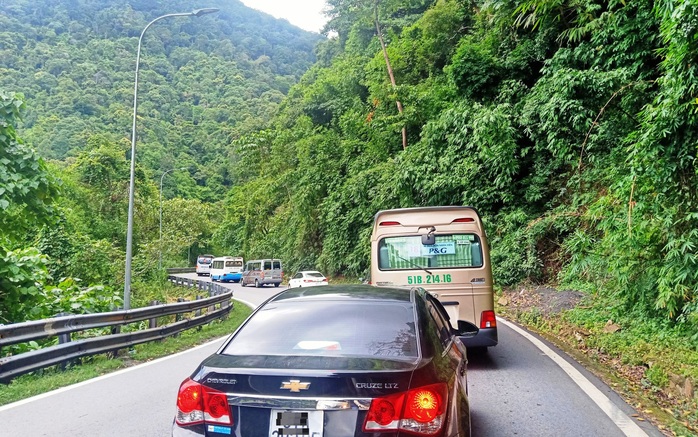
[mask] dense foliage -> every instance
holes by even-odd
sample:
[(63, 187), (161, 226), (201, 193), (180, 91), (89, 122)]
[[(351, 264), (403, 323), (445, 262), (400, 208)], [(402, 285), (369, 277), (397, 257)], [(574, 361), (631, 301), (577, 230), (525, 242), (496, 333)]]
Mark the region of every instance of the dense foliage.
[[(523, 281), (558, 282), (615, 297), (613, 312), (669, 320), (698, 335), (698, 304), (696, 162), (696, 10), (690, 1), (469, 1), (465, 0), (411, 1), (327, 0), (331, 19), (326, 29), (337, 34), (318, 48), (318, 62), (290, 92), (279, 114), (263, 135), (250, 135), (235, 142), (233, 177), (241, 182), (229, 193), (227, 223), (215, 233), (234, 251), (244, 250), (246, 256), (280, 255), (291, 269), (316, 266), (331, 274), (364, 275), (368, 266), (368, 239), (373, 215), (380, 209), (426, 205), (469, 204), (479, 208), (489, 229), (496, 280), (503, 286)], [(387, 56), (382, 53), (376, 26), (386, 40)], [(401, 128), (407, 130), (408, 148), (402, 149)], [(386, 59), (395, 74), (395, 87), (388, 76)], [(397, 100), (405, 107), (401, 114), (395, 106)]]
[[(0, 324), (49, 317), (57, 313), (105, 311), (120, 305), (123, 285), (135, 61), (140, 34), (150, 21), (165, 14), (193, 11), (190, 2), (172, 0), (163, 2), (8, 0), (0, 2)], [(201, 251), (217, 250), (210, 238), (217, 224), (215, 202), (222, 201), (233, 182), (228, 164), (229, 144), (245, 133), (253, 132), (271, 120), (285, 94), (314, 61), (313, 47), (322, 37), (250, 9), (235, 1), (212, 0), (202, 6), (220, 8), (219, 12), (198, 17), (169, 17), (152, 25), (142, 39), (138, 96), (137, 151), (133, 277), (135, 305), (147, 302), (147, 295), (162, 278), (157, 266), (183, 266)]]
[[(195, 169), (169, 174), (165, 194), (184, 198), (168, 223), (167, 247), (173, 260), (178, 251), (213, 242), (221, 253), (281, 257), (289, 270), (318, 267), (331, 275), (363, 276), (368, 271), (371, 218), (380, 209), (426, 205), (470, 204), (479, 209), (489, 229), (496, 280), (502, 286), (524, 281), (555, 282), (607, 295), (617, 304), (608, 311), (667, 321), (698, 338), (698, 209), (696, 160), (696, 87), (698, 12), (690, 1), (410, 0), (327, 0), (329, 37), (314, 50), (318, 61), (291, 87), (308, 62), (291, 69), (282, 61), (272, 63), (276, 54), (255, 52), (258, 42), (213, 44), (218, 27), (198, 23), (208, 19), (220, 24), (223, 16), (171, 23), (146, 38), (148, 50), (144, 73), (143, 119), (137, 237), (142, 274), (153, 268), (154, 198), (159, 174), (182, 164)], [(49, 241), (89, 234), (88, 245), (73, 240), (49, 259), (69, 260), (85, 248), (114, 258), (122, 251), (127, 169), (124, 140), (127, 136), (130, 63), (121, 63), (147, 18), (155, 15), (140, 3), (125, 11), (115, 5), (92, 14), (102, 18), (73, 30), (37, 12), (27, 25), (42, 35), (30, 39), (15, 20), (2, 17), (2, 45), (32, 48), (35, 57), (5, 51), (0, 85), (8, 86), (7, 71), (22, 71), (28, 100), (36, 101), (21, 130), (44, 156), (64, 159), (53, 171), (64, 181), (65, 195), (57, 206), (66, 222), (43, 233)], [(55, 43), (53, 57), (42, 56), (45, 41)], [(72, 51), (60, 48), (74, 41), (84, 41)], [(25, 11), (30, 3), (13, 2)], [(285, 39), (310, 38), (299, 33)], [(104, 270), (101, 277), (120, 273)]]

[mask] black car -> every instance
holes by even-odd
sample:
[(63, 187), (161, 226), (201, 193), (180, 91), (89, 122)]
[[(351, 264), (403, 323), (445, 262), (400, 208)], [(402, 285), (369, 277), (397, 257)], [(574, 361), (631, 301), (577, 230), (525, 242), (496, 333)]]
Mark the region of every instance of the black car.
[(331, 285), (322, 287), (288, 289), (271, 298), (257, 309), (223, 345), (216, 353), (205, 359), (179, 389), (172, 436), (259, 437), (286, 436), (332, 437), (386, 437), (411, 436), (470, 437), (470, 412), (467, 394), (466, 351), (450, 324), (445, 311), (437, 299), (421, 288), (406, 289), (380, 288), (364, 285)]

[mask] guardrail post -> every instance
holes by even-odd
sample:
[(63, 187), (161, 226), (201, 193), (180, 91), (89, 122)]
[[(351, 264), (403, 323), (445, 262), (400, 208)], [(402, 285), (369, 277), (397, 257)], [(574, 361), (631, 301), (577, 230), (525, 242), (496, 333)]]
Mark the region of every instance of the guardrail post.
[[(120, 333), (121, 329), (121, 325), (113, 325), (115, 326), (111, 326), (110, 333), (111, 331), (111, 335), (118, 334)], [(111, 358), (116, 358), (121, 350), (118, 350), (118, 349), (111, 352), (108, 352), (107, 355)]]
[[(222, 308), (226, 308), (229, 306), (231, 306), (231, 312), (234, 308), (234, 301), (230, 300), (226, 300), (222, 302), (221, 301), (220, 307)], [(227, 320), (228, 318), (229, 312), (227, 313), (221, 317), (221, 320)]]
[[(219, 290), (224, 288), (222, 285), (216, 284), (216, 288), (215, 286), (216, 292), (209, 291), (209, 297), (213, 297), (218, 291)], [(215, 311), (215, 303), (214, 305), (210, 305), (208, 308), (208, 312), (212, 312)]]
[[(175, 321), (178, 322), (182, 320), (182, 318), (183, 318), (181, 313), (177, 313), (175, 316)], [(177, 299), (177, 302), (184, 302), (187, 300), (181, 297)]]
[[(59, 334), (58, 337), (58, 343), (61, 344), (69, 343), (71, 340), (71, 336), (70, 332), (65, 334)], [(63, 362), (58, 365), (61, 370), (65, 370), (66, 366), (70, 363), (74, 363), (75, 361), (76, 360), (72, 360), (69, 362)], [(53, 317), (61, 317), (74, 315), (72, 313), (66, 312), (62, 312), (57, 314)]]
[[(182, 320), (183, 318), (181, 313), (177, 313), (175, 316), (175, 322), (178, 322)], [(177, 302), (184, 302), (187, 300), (181, 297), (177, 299)], [(179, 333), (176, 333), (171, 336), (173, 337), (179, 337)]]
[[(201, 315), (203, 310), (199, 309), (195, 311), (195, 316), (197, 317)], [(201, 331), (202, 327), (203, 326), (199, 325), (197, 327), (197, 331)], [(203, 297), (199, 295), (197, 295), (196, 298), (196, 300), (199, 300)]]
[[(149, 328), (152, 329), (157, 327), (157, 318), (155, 317), (149, 319)], [(161, 303), (157, 300), (153, 300), (151, 301), (150, 302), (150, 306), (155, 306), (160, 304)]]

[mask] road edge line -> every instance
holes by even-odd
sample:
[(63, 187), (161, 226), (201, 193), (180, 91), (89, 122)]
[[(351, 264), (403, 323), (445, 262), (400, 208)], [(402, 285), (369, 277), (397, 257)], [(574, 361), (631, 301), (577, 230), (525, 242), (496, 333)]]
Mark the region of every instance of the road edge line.
[(594, 385), (578, 370), (539, 339), (515, 324), (500, 317), (497, 317), (497, 321), (505, 325), (524, 337), (532, 343), (547, 356), (553, 360), (599, 407), (616, 425), (627, 437), (648, 437), (648, 434)]

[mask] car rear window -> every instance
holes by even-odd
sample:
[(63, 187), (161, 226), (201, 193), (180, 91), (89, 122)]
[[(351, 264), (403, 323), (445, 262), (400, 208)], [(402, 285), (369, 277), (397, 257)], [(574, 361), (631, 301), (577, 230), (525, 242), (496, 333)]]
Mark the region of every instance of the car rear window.
[(413, 306), (409, 303), (395, 302), (377, 303), (373, 301), (369, 303), (326, 302), (295, 302), (271, 303), (254, 315), (242, 328), (221, 353), (229, 355), (293, 355), (375, 357), (412, 360), (418, 353)]
[(324, 277), (321, 273), (315, 272), (311, 272), (309, 273), (305, 273), (310, 277), (322, 278)]

